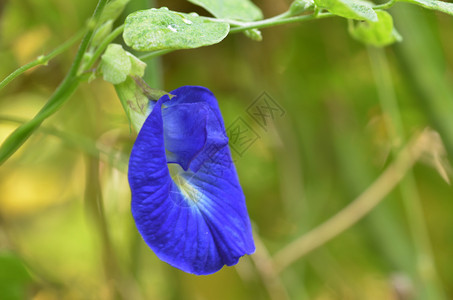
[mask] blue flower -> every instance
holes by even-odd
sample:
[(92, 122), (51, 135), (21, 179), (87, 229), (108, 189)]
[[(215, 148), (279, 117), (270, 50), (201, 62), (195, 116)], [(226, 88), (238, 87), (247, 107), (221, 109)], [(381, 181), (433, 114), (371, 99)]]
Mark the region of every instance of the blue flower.
[(222, 117), (215, 97), (207, 88), (195, 86), (183, 86), (170, 93), (176, 96), (171, 99), (166, 95), (159, 99), (152, 109), (138, 135), (130, 156), (128, 176), (132, 195), (132, 213), (139, 231), (145, 241), (160, 259), (181, 270), (199, 275), (215, 273), (225, 265), (231, 266), (236, 264), (241, 256), (255, 252), (250, 222), (245, 203), (245, 198), (241, 188), (228, 146), (228, 142)]

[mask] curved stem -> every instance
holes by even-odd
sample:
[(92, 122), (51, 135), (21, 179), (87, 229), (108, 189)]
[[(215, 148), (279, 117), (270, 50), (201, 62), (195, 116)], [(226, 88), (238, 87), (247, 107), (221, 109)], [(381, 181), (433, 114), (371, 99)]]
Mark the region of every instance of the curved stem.
[[(401, 181), (400, 190), (406, 214), (416, 253), (416, 259), (415, 264), (424, 288), (426, 289), (425, 293), (429, 293), (428, 299), (440, 299), (434, 295), (442, 295), (444, 292), (436, 268), (433, 252), (422, 206), (420, 196), (417, 190), (417, 185), (413, 172), (409, 171), (405, 180)], [(378, 96), (382, 110), (388, 117), (386, 126), (393, 146), (393, 155), (396, 156), (396, 147), (401, 140), (405, 140), (405, 132), (401, 115), (392, 81), (389, 64), (385, 53), (382, 49), (369, 47), (368, 50), (372, 69), (378, 90)]]
[[(127, 159), (126, 154), (107, 147), (101, 143), (97, 143), (93, 140), (85, 136), (59, 130), (55, 128), (47, 126), (40, 126), (38, 131), (46, 135), (53, 136), (57, 138), (67, 146), (81, 151), (86, 154), (109, 163), (112, 166), (121, 172), (126, 173), (127, 167)], [(25, 124), (28, 120), (6, 115), (0, 114), (0, 122), (6, 122), (18, 124)]]
[(326, 243), (353, 225), (361, 219), (382, 201), (397, 185), (404, 177), (407, 172), (415, 163), (430, 145), (430, 137), (429, 132), (424, 132), (416, 140), (412, 142), (402, 150), (396, 159), (381, 175), (374, 183), (357, 198), (334, 216), (325, 222), (297, 239), (278, 252), (274, 256), (275, 271), (280, 272), (297, 260), (310, 252)]
[[(29, 137), (40, 125), (43, 121), (57, 111), (73, 93), (76, 89), (81, 81), (82, 77), (77, 77), (77, 73), (92, 36), (94, 30), (94, 26), (90, 26), (83, 39), (79, 47), (78, 51), (69, 71), (57, 89), (41, 110), (37, 113), (33, 119), (17, 128), (14, 132), (9, 135), (0, 148), (0, 165), (4, 163)], [(99, 0), (99, 1), (92, 18), (92, 24), (96, 24), (96, 22), (99, 18), (105, 5), (108, 0)]]
[(48, 62), (55, 57), (60, 54), (67, 50), (77, 41), (84, 35), (85, 31), (86, 30), (82, 30), (75, 35), (70, 39), (45, 56), (41, 56), (37, 58), (37, 59), (22, 66), (17, 69), (0, 82), (0, 89), (4, 88), (8, 84), (17, 77), (33, 67), (40, 65), (47, 65)]

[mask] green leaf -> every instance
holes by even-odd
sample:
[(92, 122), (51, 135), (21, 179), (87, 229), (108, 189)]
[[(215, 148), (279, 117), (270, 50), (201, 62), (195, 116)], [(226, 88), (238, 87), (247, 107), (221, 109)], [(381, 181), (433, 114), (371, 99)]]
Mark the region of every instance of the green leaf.
[(123, 49), (121, 45), (115, 44), (110, 44), (107, 48), (101, 59), (101, 65), (100, 67), (103, 74), (104, 80), (109, 82), (113, 84), (118, 84), (125, 81), (127, 77), (130, 73), (132, 67), (130, 58), (126, 51)]
[(366, 20), (374, 22), (378, 20), (377, 16), (370, 3), (365, 1), (357, 0), (314, 0), (315, 4), (320, 8), (327, 9), (333, 14), (344, 17), (345, 18), (359, 20)]
[(395, 31), (393, 24), (393, 20), (391, 15), (385, 11), (376, 11), (378, 18), (378, 22), (358, 22), (354, 24), (351, 23), (349, 30), (350, 34), (356, 39), (366, 44), (380, 47), (389, 45), (397, 41), (401, 41), (401, 36)]
[(187, 0), (194, 4), (202, 7), (216, 17), (222, 19), (228, 19), (242, 21), (253, 21), (262, 19), (263, 15), (260, 9), (252, 2), (248, 0), (230, 0), (226, 1), (220, 0)]
[(431, 0), (399, 0), (397, 1), (403, 2), (407, 2), (411, 3), (416, 4), (425, 8), (433, 10), (437, 10), (448, 14), (453, 15), (453, 3), (443, 2), (445, 1)]
[(134, 12), (126, 18), (123, 36), (126, 44), (136, 50), (141, 51), (151, 51), (165, 49), (187, 49), (200, 47), (218, 43), (226, 37), (229, 31), (229, 24), (222, 22), (218, 22), (204, 17), (200, 17), (196, 15), (179, 13), (170, 11), (164, 7), (159, 9), (152, 9)]

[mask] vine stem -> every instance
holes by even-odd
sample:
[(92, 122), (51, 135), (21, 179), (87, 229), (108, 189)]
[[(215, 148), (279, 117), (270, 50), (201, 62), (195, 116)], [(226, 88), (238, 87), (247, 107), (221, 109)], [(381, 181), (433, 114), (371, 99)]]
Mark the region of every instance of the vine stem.
[(288, 300), (289, 298), (288, 292), (286, 290), (273, 265), (271, 256), (265, 245), (261, 239), (258, 233), (254, 231), (253, 234), (256, 247), (256, 252), (251, 257), (266, 289), (268, 293), (271, 300)]
[(89, 24), (88, 30), (82, 40), (75, 58), (71, 67), (64, 79), (54, 93), (40, 111), (28, 122), (20, 126), (8, 136), (0, 148), (0, 165), (2, 165), (31, 135), (40, 125), (44, 120), (56, 112), (74, 92), (84, 77), (78, 77), (77, 73), (94, 31), (94, 24), (96, 24), (108, 0), (99, 0), (92, 18)]
[[(222, 19), (208, 18), (211, 20), (217, 22), (224, 22), (236, 27), (230, 29), (229, 33), (237, 33), (245, 31), (251, 29), (257, 29), (299, 22), (325, 18), (337, 16), (329, 12), (321, 13), (315, 12), (311, 14), (304, 15), (294, 16), (288, 11), (270, 18), (258, 21), (252, 22), (243, 22), (227, 19)], [(175, 50), (169, 49), (164, 49), (147, 53), (139, 57), (142, 60), (148, 60), (168, 53)], [(395, 0), (391, 0), (386, 3), (379, 5), (373, 7), (374, 10), (387, 9), (391, 7), (395, 2)], [(123, 30), (123, 26), (117, 28)], [(92, 61), (95, 61), (94, 57)], [(102, 53), (101, 52), (96, 58)]]
[(431, 143), (432, 137), (429, 131), (425, 131), (413, 141), (412, 141), (401, 151), (396, 159), (377, 179), (374, 183), (357, 198), (335, 215), (322, 224), (308, 232), (286, 246), (274, 255), (274, 264), (276, 272), (280, 272), (300, 258), (334, 238), (360, 220), (382, 201), (397, 185), (403, 179), (405, 175), (412, 167), (422, 154), (426, 152)]
[(335, 16), (334, 14), (328, 13), (320, 13), (318, 14), (313, 14), (284, 18), (276, 18), (276, 17), (258, 21), (242, 23), (243, 22), (234, 22), (233, 26), (234, 25), (238, 25), (238, 27), (231, 28), (229, 33), (235, 33), (245, 31), (251, 29), (257, 29), (269, 27), (273, 26), (299, 22), (330, 17)]
[(28, 70), (36, 66), (41, 65), (47, 65), (50, 60), (62, 53), (68, 49), (76, 42), (84, 36), (86, 30), (82, 30), (75, 35), (64, 43), (48, 54), (44, 56), (40, 56), (35, 60), (24, 65), (20, 67), (10, 74), (0, 82), (0, 89), (4, 88), (8, 84), (13, 80)]
[(124, 24), (120, 26), (119, 26), (108, 35), (97, 48), (92, 57), (88, 63), (85, 69), (89, 70), (89, 69), (93, 67), (97, 60), (99, 58), (110, 43), (123, 32), (124, 28)]

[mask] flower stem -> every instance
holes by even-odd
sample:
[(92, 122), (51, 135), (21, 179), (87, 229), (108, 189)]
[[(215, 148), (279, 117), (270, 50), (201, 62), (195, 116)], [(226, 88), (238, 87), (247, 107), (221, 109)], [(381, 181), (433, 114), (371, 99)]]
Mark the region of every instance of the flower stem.
[(36, 66), (41, 65), (46, 65), (52, 59), (62, 53), (68, 49), (84, 35), (85, 31), (86, 30), (82, 30), (75, 35), (70, 39), (48, 54), (47, 55), (38, 57), (37, 59), (22, 66), (17, 69), (0, 82), (0, 89), (4, 88), (8, 84), (13, 80), (28, 70)]

